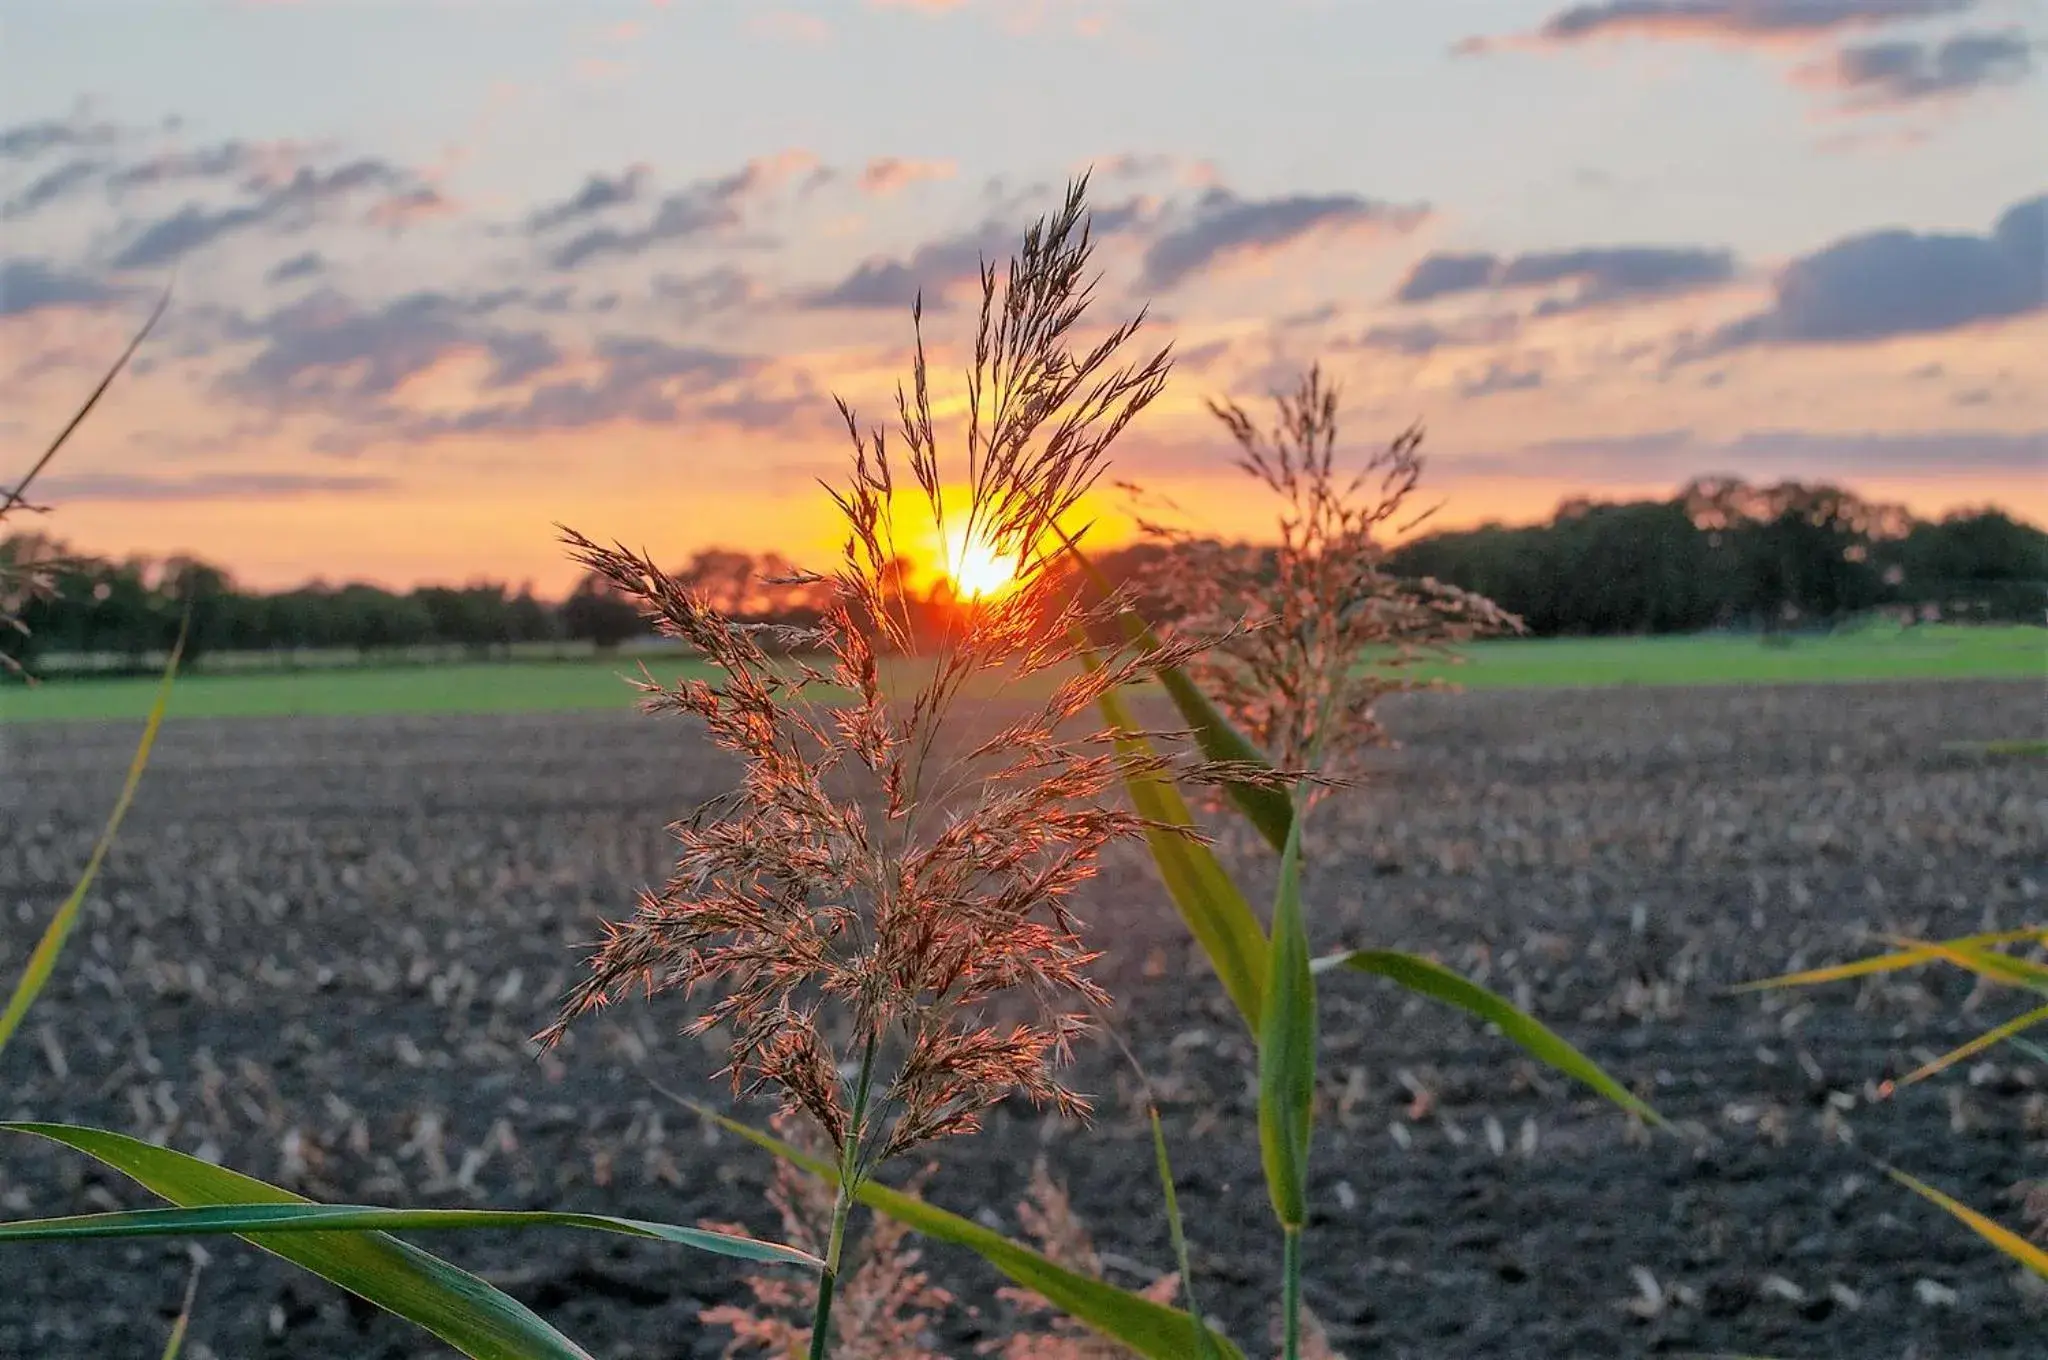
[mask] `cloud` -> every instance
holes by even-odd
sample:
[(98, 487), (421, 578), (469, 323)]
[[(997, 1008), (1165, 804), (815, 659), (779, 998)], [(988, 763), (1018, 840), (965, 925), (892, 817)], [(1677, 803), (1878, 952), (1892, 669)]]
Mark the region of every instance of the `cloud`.
[(124, 167), (109, 177), (110, 186), (118, 190), (137, 189), (181, 180), (246, 178), (249, 189), (258, 189), (285, 164), (300, 154), (301, 148), (286, 142), (255, 144), (234, 140), (193, 151), (171, 151)]
[(73, 149), (108, 145), (118, 140), (122, 133), (113, 124), (85, 123), (73, 120), (36, 120), (0, 129), (0, 159), (29, 159), (57, 149)]
[(636, 256), (659, 244), (703, 235), (738, 226), (749, 203), (773, 191), (801, 172), (810, 171), (813, 182), (825, 173), (812, 155), (799, 150), (754, 160), (734, 173), (718, 179), (700, 182), (662, 199), (653, 216), (642, 228), (593, 227), (552, 250), (549, 260), (557, 269), (570, 270), (603, 255)]
[(390, 420), (404, 437), (418, 438), (489, 433), (522, 433), (585, 428), (624, 420), (657, 425), (673, 423), (682, 416), (685, 398), (701, 395), (760, 369), (760, 361), (728, 353), (637, 336), (600, 337), (593, 354), (598, 364), (595, 376), (539, 384), (524, 397), (509, 402), (483, 405), (456, 414), (394, 415)]
[[(589, 428), (614, 421), (674, 422), (689, 403), (694, 414), (724, 385), (757, 374), (762, 363), (750, 357), (638, 335), (607, 335), (568, 355), (544, 330), (502, 325), (491, 318), (508, 307), (546, 303), (517, 288), (466, 297), (426, 290), (367, 307), (326, 288), (257, 320), (242, 320), (229, 339), (259, 342), (256, 352), (218, 381), (221, 393), (269, 411), (318, 411), (340, 421), (312, 446), (325, 453), (353, 454), (376, 439), (425, 440), (448, 436)], [(436, 389), (433, 410), (409, 405), (406, 384), (452, 358), (481, 355), (489, 367), (466, 398)], [(724, 393), (725, 419), (739, 420), (750, 412), (749, 395)], [(758, 424), (769, 419), (763, 407), (751, 416)]]
[(1773, 476), (1852, 477), (1879, 473), (1934, 476), (1966, 472), (2018, 472), (2038, 467), (2048, 448), (2048, 429), (2008, 432), (1964, 430), (1826, 432), (1783, 428), (1758, 428), (1727, 439), (1702, 439), (1694, 430), (1678, 428), (1614, 437), (1539, 441), (1507, 453), (1460, 458), (1455, 463), (1460, 470), (1626, 480), (1692, 477), (1710, 469), (1740, 474)]
[(949, 160), (917, 160), (892, 157), (870, 159), (858, 180), (862, 192), (875, 196), (888, 196), (918, 181), (950, 179), (956, 172), (955, 163)]
[(1168, 289), (1203, 269), (1230, 260), (1277, 251), (1312, 233), (1365, 227), (1406, 232), (1427, 218), (1429, 210), (1421, 205), (1403, 206), (1353, 195), (1297, 195), (1261, 200), (1244, 200), (1219, 187), (1201, 196), (1189, 222), (1158, 237), (1144, 254), (1144, 284), (1150, 288)]
[(1731, 252), (1700, 248), (1629, 245), (1585, 247), (1561, 251), (1534, 252), (1505, 258), (1487, 254), (1433, 254), (1416, 263), (1394, 294), (1395, 301), (1410, 304), (1474, 292), (1545, 288), (1567, 283), (1576, 285), (1570, 297), (1548, 299), (1537, 308), (1537, 315), (1552, 315), (1597, 306), (1612, 305), (1724, 284), (1735, 277), (1735, 261)]
[(1411, 357), (1422, 357), (1442, 349), (1500, 344), (1513, 339), (1521, 330), (1521, 318), (1511, 313), (1501, 313), (1450, 326), (1424, 322), (1373, 326), (1354, 338), (1339, 342), (1337, 349), (1366, 349), (1396, 353)]
[(1507, 48), (1552, 48), (1619, 36), (1682, 41), (1711, 41), (1745, 45), (1814, 39), (1834, 32), (1960, 14), (1975, 8), (1979, 0), (1609, 0), (1605, 3), (1580, 4), (1559, 11), (1532, 32), (1500, 38), (1475, 37), (1462, 40), (1452, 50), (1461, 55)]
[(328, 475), (275, 472), (220, 472), (169, 478), (117, 473), (63, 475), (45, 479), (38, 487), (52, 499), (64, 502), (156, 502), (234, 500), (268, 500), (310, 495), (350, 494), (386, 490), (396, 485), (392, 477), (377, 475)]
[(537, 209), (527, 220), (527, 232), (537, 234), (638, 200), (645, 186), (649, 168), (643, 164), (635, 164), (613, 177), (592, 173), (580, 189), (566, 199)]
[(1843, 92), (1845, 110), (1854, 112), (1896, 108), (1962, 95), (2023, 80), (2033, 69), (2032, 44), (2018, 31), (1959, 33), (1938, 44), (1904, 40), (1848, 45), (1836, 52), (1830, 60), (1797, 68), (1793, 78), (1809, 86)]
[(81, 274), (66, 272), (34, 259), (9, 259), (0, 262), (0, 317), (18, 316), (56, 307), (98, 305), (123, 296), (120, 292), (97, 280)]
[(235, 338), (260, 340), (261, 348), (247, 363), (220, 379), (224, 392), (272, 408), (324, 407), (353, 412), (373, 410), (409, 380), (457, 352), (482, 351), (494, 362), (487, 385), (506, 385), (529, 378), (560, 359), (547, 336), (536, 331), (515, 331), (482, 323), (481, 317), (514, 300), (488, 296), (468, 300), (437, 292), (417, 292), (367, 310), (328, 288), (235, 329)]
[(364, 157), (325, 171), (304, 167), (253, 202), (214, 210), (192, 202), (146, 227), (113, 258), (117, 269), (146, 268), (173, 262), (232, 233), (274, 222), (302, 223), (313, 218), (324, 205), (363, 189), (403, 186), (408, 178), (403, 171), (382, 160)]
[(374, 204), (364, 217), (368, 223), (396, 232), (405, 230), (421, 222), (454, 214), (459, 206), (430, 184), (393, 193)]
[(100, 176), (108, 163), (98, 158), (80, 157), (65, 162), (41, 174), (6, 203), (0, 214), (12, 218), (26, 215), (72, 193)]
[(952, 288), (978, 277), (982, 261), (1001, 258), (1013, 243), (1013, 233), (993, 220), (967, 232), (923, 244), (904, 259), (874, 258), (863, 262), (837, 284), (802, 294), (799, 305), (816, 309), (906, 309), (922, 291), (929, 303), (942, 305)]
[(1478, 290), (1490, 286), (1500, 266), (1499, 258), (1491, 254), (1458, 254), (1434, 253), (1425, 257), (1414, 266), (1395, 293), (1395, 300), (1402, 303), (1421, 303), (1443, 296)]
[(652, 287), (656, 297), (675, 304), (686, 313), (698, 315), (729, 310), (755, 298), (759, 294), (754, 282), (739, 270), (730, 266), (720, 266), (694, 275), (662, 274), (655, 278)]
[(1789, 264), (1774, 281), (1775, 301), (1771, 308), (1723, 328), (1703, 345), (1681, 352), (1679, 359), (1696, 358), (1748, 345), (1851, 343), (1938, 332), (2048, 309), (2048, 194), (2013, 205), (2001, 215), (1988, 235), (1921, 234), (1897, 228), (1848, 237)]
[(265, 276), (266, 282), (275, 284), (312, 276), (325, 272), (328, 266), (324, 257), (317, 251), (306, 251), (282, 261), (267, 272)]
[(1542, 387), (1545, 383), (1545, 375), (1541, 370), (1532, 366), (1518, 367), (1507, 362), (1498, 360), (1490, 363), (1483, 371), (1460, 380), (1457, 388), (1458, 396), (1474, 399), (1502, 393), (1531, 390)]

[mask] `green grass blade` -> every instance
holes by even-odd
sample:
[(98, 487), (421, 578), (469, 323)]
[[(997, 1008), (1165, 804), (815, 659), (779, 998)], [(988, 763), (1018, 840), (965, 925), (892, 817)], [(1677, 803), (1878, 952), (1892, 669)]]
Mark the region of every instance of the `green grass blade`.
[[(1738, 993), (1831, 983), (1866, 976), (1922, 966), (1942, 959), (1935, 945), (1902, 950), (1835, 965), (1801, 971), (1738, 985), (1730, 990)], [(1962, 937), (1937, 943), (1939, 947), (1961, 948), (2023, 942), (2048, 942), (2048, 927), (2035, 926)]]
[(1291, 825), (1281, 858), (1263, 1016), (1258, 1033), (1259, 1126), (1262, 1161), (1274, 1210), (1284, 1228), (1298, 1230), (1306, 1219), (1306, 1166), (1310, 1140), (1317, 1039), (1315, 989), (1301, 905), (1301, 830), (1298, 816)]
[(1976, 942), (1929, 942), (1900, 937), (1891, 939), (1892, 943), (1908, 949), (1924, 950), (1934, 957), (1963, 968), (1996, 982), (2048, 992), (2048, 967), (2009, 955)]
[(1314, 966), (1320, 972), (1342, 967), (1383, 977), (1410, 991), (1455, 1006), (1498, 1027), (1506, 1037), (1555, 1071), (1575, 1079), (1622, 1108), (1656, 1125), (1667, 1126), (1662, 1116), (1560, 1036), (1499, 995), (1426, 958), (1402, 951), (1361, 950), (1317, 960)]
[[(1224, 715), (1179, 667), (1159, 665), (1152, 669), (1208, 759), (1268, 765), (1265, 755)], [(1227, 781), (1223, 788), (1231, 801), (1277, 852), (1282, 852), (1294, 814), (1291, 798), (1280, 789)], [(1146, 655), (1157, 654), (1163, 643), (1141, 616), (1127, 608), (1119, 610), (1118, 621), (1128, 639)], [(1113, 593), (1114, 587), (1071, 540), (1060, 534), (1068, 552), (1105, 597)]]
[(1199, 1360), (1214, 1360), (1215, 1347), (1197, 1300), (1190, 1252), (1178, 1203), (1177, 1192), (1162, 1124), (1156, 1106), (1147, 1105), (1157, 1167), (1167, 1215), (1171, 1243), (1180, 1275), (1180, 1289), (1195, 1328)]
[[(474, 1360), (592, 1360), (591, 1356), (523, 1305), (472, 1274), (381, 1232), (338, 1231), (242, 1235), (253, 1245), (293, 1263), (422, 1328)], [(183, 1154), (109, 1131), (52, 1123), (0, 1123), (0, 1130), (37, 1135), (78, 1150), (127, 1175), (165, 1199), (182, 1206), (237, 1204), (303, 1205), (310, 1202), (270, 1184)]]
[[(1148, 1360), (1184, 1360), (1197, 1353), (1202, 1329), (1190, 1315), (1055, 1264), (1040, 1253), (962, 1217), (870, 1180), (859, 1184), (856, 1201), (907, 1226), (924, 1236), (972, 1250), (1013, 1282), (1040, 1295), (1072, 1317)], [(837, 1185), (838, 1168), (764, 1132), (691, 1102), (686, 1102), (706, 1119), (811, 1174)], [(1208, 1332), (1215, 1353), (1225, 1360), (1244, 1360), (1241, 1352), (1226, 1339)]]
[[(1164, 829), (1147, 831), (1147, 844), (1171, 900), (1254, 1035), (1258, 1034), (1268, 956), (1267, 938), (1248, 902), (1207, 845)], [(1178, 789), (1165, 775), (1150, 774), (1126, 779), (1126, 790), (1138, 814), (1168, 826), (1195, 826), (1194, 819)], [(1120, 734), (1117, 745), (1126, 755), (1149, 755), (1152, 751), (1119, 693), (1104, 693), (1098, 704), (1107, 723)], [(1084, 647), (1081, 661), (1092, 669), (1101, 663)]]
[(83, 903), (132, 801), (154, 745), (168, 703), (190, 622), (188, 613), (175, 642), (119, 796), (77, 882), (42, 934), (0, 1017), (0, 1051), (4, 1049), (49, 978), (82, 909)]
[(2002, 738), (1977, 741), (1949, 741), (1942, 743), (1942, 749), (1950, 753), (2019, 758), (2048, 758), (2048, 739), (2034, 738)]
[(1884, 1084), (1888, 1095), (1893, 1087), (1914, 1084), (1978, 1053), (2048, 1020), (2048, 1006), (2043, 1006), (1993, 1028), (1922, 1066), (1896, 1082)]
[(0, 1223), (0, 1241), (47, 1240), (64, 1238), (358, 1231), (570, 1228), (658, 1240), (740, 1259), (822, 1268), (822, 1260), (799, 1249), (756, 1239), (669, 1224), (587, 1213), (472, 1209), (397, 1209), (363, 1205), (299, 1204), (256, 1202), (187, 1209), (181, 1208), (115, 1212)]
[(203, 1265), (203, 1259), (195, 1255), (180, 1310), (175, 1319), (160, 1360), (177, 1360), (182, 1351), (195, 1305), (197, 1285)]
[(1934, 1188), (1899, 1170), (1887, 1167), (1887, 1173), (1892, 1179), (1946, 1211), (2006, 1255), (2041, 1277), (2048, 1278), (2048, 1253), (2034, 1243)]

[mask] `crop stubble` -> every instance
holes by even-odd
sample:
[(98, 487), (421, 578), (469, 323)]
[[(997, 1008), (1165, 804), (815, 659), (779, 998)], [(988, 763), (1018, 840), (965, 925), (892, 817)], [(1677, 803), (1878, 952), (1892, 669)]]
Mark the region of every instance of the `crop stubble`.
[[(1862, 952), (1861, 931), (1954, 934), (2048, 918), (2048, 780), (2040, 763), (1956, 754), (1944, 742), (2039, 734), (2040, 687), (2022, 682), (1686, 691), (1497, 693), (1409, 697), (1388, 707), (1401, 740), (1370, 787), (1332, 800), (1311, 838), (1310, 921), (1318, 947), (1370, 943), (1428, 950), (1521, 1001), (1707, 1141), (1650, 1140), (1467, 1024), (1360, 978), (1327, 982), (1310, 1303), (1354, 1355), (1516, 1357), (1719, 1350), (1848, 1357), (2030, 1354), (2048, 1320), (1998, 1257), (1871, 1170), (1873, 1153), (2014, 1222), (2013, 1183), (2040, 1174), (2048, 1136), (2048, 1073), (2013, 1049), (1874, 1105), (1874, 1083), (2014, 1012), (1955, 977), (1917, 974), (1771, 998), (1726, 996), (1726, 984)], [(171, 724), (67, 959), (7, 1062), (7, 1115), (91, 1122), (156, 1137), (325, 1199), (591, 1209), (662, 1219), (761, 1218), (761, 1158), (707, 1133), (652, 1085), (705, 1095), (715, 1050), (671, 1037), (680, 1006), (621, 1008), (539, 1060), (524, 1040), (546, 1020), (596, 922), (667, 865), (665, 823), (730, 777), (680, 726), (628, 714), (530, 717), (191, 721)], [(1208, 1306), (1251, 1341), (1269, 1285), (1242, 1244), (1264, 1229), (1246, 1036), (1190, 952), (1140, 860), (1123, 857), (1085, 896), (1125, 1031), (1162, 1101)], [(1101, 1114), (1086, 1130), (1003, 1109), (984, 1136), (946, 1145), (932, 1196), (1010, 1227), (1031, 1159), (1042, 1150), (1129, 1281), (1169, 1263), (1136, 1084), (1108, 1048), (1082, 1057)], [(637, 1243), (491, 1233), (425, 1241), (509, 1287), (602, 1355), (716, 1355), (724, 1343), (693, 1315), (737, 1292), (727, 1263)], [(84, 855), (131, 748), (127, 728), (41, 726), (0, 731), (0, 959), (11, 973)], [(0, 1258), (0, 1355), (153, 1354), (183, 1293), (185, 1248), (153, 1241), (18, 1249)], [(245, 1248), (212, 1243), (187, 1355), (431, 1355), (428, 1341)], [(9, 1217), (141, 1204), (141, 1194), (51, 1150), (25, 1143), (0, 1150), (0, 1205)], [(935, 1273), (981, 1312), (952, 1323), (963, 1357), (1003, 1316), (977, 1261), (933, 1251)]]

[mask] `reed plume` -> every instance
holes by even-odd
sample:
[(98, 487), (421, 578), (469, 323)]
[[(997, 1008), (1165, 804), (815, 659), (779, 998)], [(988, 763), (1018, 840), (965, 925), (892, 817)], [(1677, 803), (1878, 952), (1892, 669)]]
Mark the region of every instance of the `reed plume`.
[[(937, 1138), (973, 1132), (987, 1108), (1016, 1094), (1066, 1115), (1085, 1115), (1089, 1102), (1061, 1080), (1074, 1041), (1109, 999), (1086, 971), (1096, 957), (1071, 906), (1108, 844), (1158, 828), (1117, 801), (1126, 779), (1159, 772), (1198, 782), (1285, 778), (1284, 773), (1120, 751), (1112, 733), (1075, 726), (1107, 690), (1139, 679), (1153, 664), (1190, 661), (1191, 647), (1176, 644), (1164, 658), (1122, 650), (1084, 669), (1074, 639), (1105, 631), (1123, 599), (1084, 601), (1059, 557), (1059, 526), (1101, 476), (1113, 441), (1160, 392), (1170, 364), (1165, 349), (1128, 365), (1117, 360), (1144, 320), (1142, 311), (1084, 350), (1074, 340), (1094, 292), (1082, 180), (1028, 233), (1002, 279), (985, 263), (964, 422), (964, 522), (946, 523), (947, 465), (933, 411), (919, 300), (910, 388), (897, 388), (897, 451), (839, 402), (854, 453), (851, 477), (828, 490), (847, 528), (841, 561), (830, 574), (798, 574), (828, 602), (816, 628), (764, 631), (720, 614), (641, 554), (565, 531), (575, 559), (637, 601), (663, 634), (684, 642), (719, 672), (719, 682), (642, 680), (646, 709), (688, 715), (744, 768), (735, 791), (672, 827), (679, 849), (673, 876), (606, 935), (543, 1042), (554, 1043), (574, 1018), (636, 990), (714, 992), (689, 1029), (729, 1031), (728, 1075), (738, 1096), (766, 1089), (809, 1117), (837, 1153), (841, 1172), (819, 1315), (826, 1316), (852, 1191), (883, 1161)], [(917, 502), (946, 541), (978, 543), (1017, 568), (1008, 590), (932, 612), (909, 609), (898, 564), (898, 499)], [(1050, 695), (991, 732), (962, 719), (970, 687), (1009, 686), (1043, 676)], [(921, 658), (890, 669), (910, 672), (884, 685), (886, 655)]]

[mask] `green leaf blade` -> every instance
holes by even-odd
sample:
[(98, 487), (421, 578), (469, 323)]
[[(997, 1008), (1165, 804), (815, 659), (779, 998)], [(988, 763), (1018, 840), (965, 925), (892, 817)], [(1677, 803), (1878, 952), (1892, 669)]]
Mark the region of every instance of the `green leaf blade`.
[(78, 919), (89, 890), (128, 811), (150, 757), (168, 705), (190, 622), (189, 613), (182, 623), (116, 804), (91, 852), (84, 870), (40, 937), (0, 1016), (0, 1052), (4, 1049), (48, 981)]
[[(473, 1360), (592, 1360), (591, 1356), (523, 1305), (476, 1276), (404, 1242), (379, 1232), (333, 1231), (241, 1235), (251, 1244), (293, 1263), (430, 1332)], [(304, 1205), (311, 1202), (263, 1181), (111, 1131), (41, 1122), (0, 1123), (0, 1130), (35, 1135), (83, 1152), (181, 1207), (233, 1204)]]
[(1262, 1023), (1258, 1032), (1259, 1123), (1261, 1155), (1270, 1197), (1278, 1220), (1288, 1229), (1300, 1229), (1307, 1216), (1307, 1161), (1311, 1132), (1317, 1041), (1315, 987), (1302, 911), (1300, 818), (1293, 819), (1281, 858)]
[[(1173, 903), (1253, 1034), (1259, 1032), (1269, 942), (1249, 904), (1209, 847), (1192, 838), (1163, 829), (1147, 831), (1147, 845)], [(1147, 819), (1169, 826), (1195, 827), (1193, 816), (1173, 781), (1161, 775), (1140, 775), (1124, 781), (1134, 808)], [(1104, 693), (1098, 705), (1107, 723), (1118, 732), (1117, 748), (1128, 755), (1151, 755), (1153, 748), (1142, 735), (1121, 694)], [(1092, 654), (1084, 652), (1083, 661), (1092, 668), (1100, 664)]]
[(321, 1231), (429, 1231), (560, 1227), (656, 1240), (741, 1259), (822, 1268), (822, 1260), (800, 1249), (730, 1234), (663, 1223), (587, 1213), (477, 1209), (387, 1208), (366, 1205), (296, 1204), (256, 1202), (187, 1209), (152, 1209), (0, 1223), (0, 1242), (70, 1238), (299, 1233)]
[(1403, 951), (1360, 950), (1316, 960), (1315, 972), (1343, 968), (1383, 977), (1410, 991), (1449, 1004), (1497, 1026), (1503, 1035), (1550, 1068), (1574, 1079), (1630, 1113), (1661, 1127), (1669, 1127), (1666, 1119), (1563, 1038), (1502, 997), (1431, 960)]
[(2007, 1256), (2042, 1278), (2048, 1278), (2048, 1251), (1961, 1202), (1901, 1171), (1887, 1167), (1887, 1174), (1895, 1181), (1944, 1210)]

